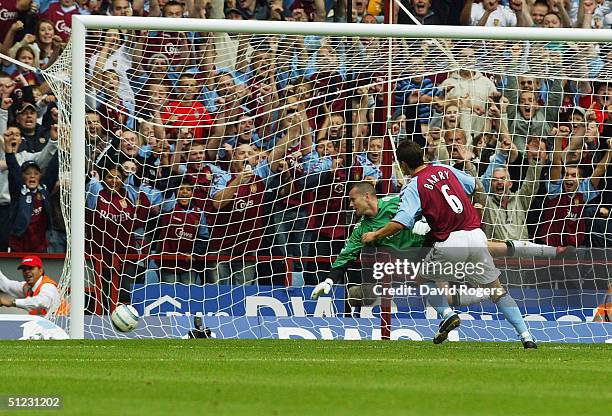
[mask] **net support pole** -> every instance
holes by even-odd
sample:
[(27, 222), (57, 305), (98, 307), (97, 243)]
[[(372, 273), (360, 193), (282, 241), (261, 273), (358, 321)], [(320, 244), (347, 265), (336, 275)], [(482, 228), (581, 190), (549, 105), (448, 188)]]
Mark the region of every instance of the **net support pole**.
[(381, 340), (391, 340), (392, 323), (392, 319), (391, 308), (392, 297), (389, 290), (392, 286), (391, 281), (391, 276), (387, 273), (385, 273), (383, 279), (383, 286), (381, 298), (381, 311), (380, 315), (381, 321), (380, 320), (381, 328)]
[[(389, 179), (385, 185), (387, 193), (391, 191), (394, 157), (394, 147), (392, 143), (393, 139), (391, 135), (392, 103), (392, 99), (391, 95), (392, 91), (391, 85), (392, 69), (392, 39), (388, 38), (389, 45), (388, 52), (388, 69), (387, 78), (383, 92), (384, 96), (384, 105), (386, 109), (386, 120), (384, 129), (383, 142), (384, 146), (382, 163), (384, 169), (389, 163)], [(390, 340), (391, 330), (391, 299), (385, 292), (381, 298), (381, 310), (380, 314), (381, 336), (381, 340)], [(393, 0), (389, 0), (384, 3), (385, 10), (384, 13), (385, 24), (392, 24), (393, 20)], [(383, 288), (387, 289), (391, 287), (388, 276), (384, 276)], [(387, 149), (390, 145), (391, 150)]]
[(72, 69), (71, 114), (71, 214), (70, 260), (71, 264), (70, 277), (70, 337), (74, 339), (84, 339), (84, 320), (85, 298), (84, 284), (85, 276), (85, 185), (85, 80), (85, 47), (86, 29), (83, 23), (75, 16), (72, 21)]
[[(352, 105), (353, 101), (354, 87), (355, 87), (353, 70), (352, 69), (346, 73), (347, 78), (346, 80), (348, 87), (348, 91), (344, 113), (346, 129), (346, 149), (345, 166), (347, 169), (346, 185), (344, 189), (344, 197), (343, 202), (345, 210), (349, 210), (350, 201), (349, 198), (349, 193), (352, 188), (352, 176), (351, 174), (353, 163), (354, 140), (356, 128), (353, 127), (353, 110)], [(353, 7), (352, 0), (347, 0), (346, 17), (346, 23), (353, 23)], [(349, 300), (349, 296), (346, 296), (345, 302), (345, 316), (351, 316), (351, 306)], [(345, 273), (345, 283), (349, 283), (348, 275), (349, 274)], [(348, 56), (352, 57), (352, 52), (349, 47), (350, 55)], [(349, 220), (349, 216), (346, 216), (346, 220)]]
[[(349, 92), (346, 103), (345, 116), (346, 132), (347, 136), (346, 140), (347, 152), (350, 155), (353, 151), (353, 145), (356, 129), (353, 128), (353, 108), (352, 108), (354, 89), (355, 88), (352, 69), (349, 73), (347, 70), (347, 80)], [(347, 0), (347, 4), (346, 17), (347, 23), (352, 23), (353, 5), (352, 0)]]

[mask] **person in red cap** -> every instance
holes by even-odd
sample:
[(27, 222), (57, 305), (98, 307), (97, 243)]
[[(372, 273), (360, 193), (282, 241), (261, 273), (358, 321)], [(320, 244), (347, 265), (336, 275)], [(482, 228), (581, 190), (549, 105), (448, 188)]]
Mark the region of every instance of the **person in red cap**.
[(40, 258), (36, 256), (28, 256), (23, 258), (18, 268), (23, 274), (24, 282), (20, 282), (8, 279), (0, 270), (0, 305), (10, 307), (17, 307), (28, 311), (29, 315), (45, 315), (52, 306), (60, 304), (60, 296), (57, 283), (44, 274), (43, 264)]

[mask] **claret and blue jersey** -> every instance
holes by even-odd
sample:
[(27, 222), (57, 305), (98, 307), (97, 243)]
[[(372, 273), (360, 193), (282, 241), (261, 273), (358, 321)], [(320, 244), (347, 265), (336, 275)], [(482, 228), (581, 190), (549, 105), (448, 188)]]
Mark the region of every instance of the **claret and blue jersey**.
[(415, 174), (408, 184), (403, 187), (400, 194), (401, 200), (399, 209), (393, 220), (410, 229), (414, 226), (415, 218), (422, 216), (426, 218), (431, 228), (430, 237), (436, 241), (445, 241), (451, 232), (461, 230), (470, 230), (479, 228), (481, 223), (477, 212), (468, 197), (475, 191), (475, 179), (471, 176), (450, 166), (436, 164), (427, 166)]

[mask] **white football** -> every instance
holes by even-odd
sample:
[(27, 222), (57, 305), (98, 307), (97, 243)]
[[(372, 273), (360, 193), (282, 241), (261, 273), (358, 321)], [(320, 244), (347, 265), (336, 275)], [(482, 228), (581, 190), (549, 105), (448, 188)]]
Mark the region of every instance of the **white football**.
[(118, 331), (123, 332), (128, 332), (134, 329), (138, 326), (139, 316), (138, 312), (132, 305), (119, 304), (111, 314), (111, 321), (113, 325)]

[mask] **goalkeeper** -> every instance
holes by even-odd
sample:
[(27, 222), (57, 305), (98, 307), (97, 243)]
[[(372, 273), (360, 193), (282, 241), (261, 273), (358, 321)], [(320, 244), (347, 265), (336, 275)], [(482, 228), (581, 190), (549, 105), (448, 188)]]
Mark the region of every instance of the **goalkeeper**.
[[(311, 298), (316, 299), (323, 293), (328, 294), (334, 282), (341, 282), (348, 267), (357, 257), (364, 246), (361, 241), (361, 237), (364, 233), (377, 230), (383, 227), (394, 217), (399, 207), (400, 201), (399, 195), (390, 195), (377, 199), (375, 187), (369, 182), (362, 181), (355, 184), (349, 193), (350, 208), (354, 210), (356, 215), (360, 220), (354, 229), (344, 247), (333, 264), (328, 278), (323, 282), (318, 284), (312, 293)], [(414, 230), (405, 230), (379, 241), (374, 244), (379, 247), (387, 247), (397, 250), (404, 250), (414, 247), (422, 247), (427, 229), (420, 235), (415, 232), (426, 223), (416, 223)], [(376, 299), (362, 295), (362, 285), (355, 285), (348, 288), (349, 296), (349, 302), (355, 316), (359, 316), (359, 311), (362, 304), (372, 304)]]
[[(341, 282), (350, 264), (356, 260), (364, 246), (361, 240), (362, 234), (380, 229), (393, 219), (399, 207), (400, 201), (399, 195), (389, 195), (382, 198), (377, 198), (375, 189), (370, 182), (359, 182), (354, 185), (349, 194), (350, 208), (355, 210), (355, 214), (360, 220), (355, 227), (341, 252), (332, 265), (332, 269), (327, 279), (316, 286), (312, 293), (311, 298), (316, 299), (323, 294), (329, 294), (331, 288), (335, 282)], [(513, 256), (518, 257), (556, 257), (558, 248), (536, 244), (526, 241), (508, 240), (504, 242), (488, 241), (488, 248), (493, 257)], [(387, 247), (394, 250), (402, 251), (412, 248), (422, 247), (429, 229), (428, 223), (418, 220), (412, 230), (404, 230), (374, 243), (376, 247)], [(367, 295), (368, 290), (360, 285), (354, 285), (348, 288), (349, 302), (354, 316), (358, 317), (361, 306), (371, 305), (376, 301), (376, 297)], [(471, 295), (460, 295), (449, 296), (448, 301), (450, 305), (463, 306), (482, 302), (486, 297)]]

